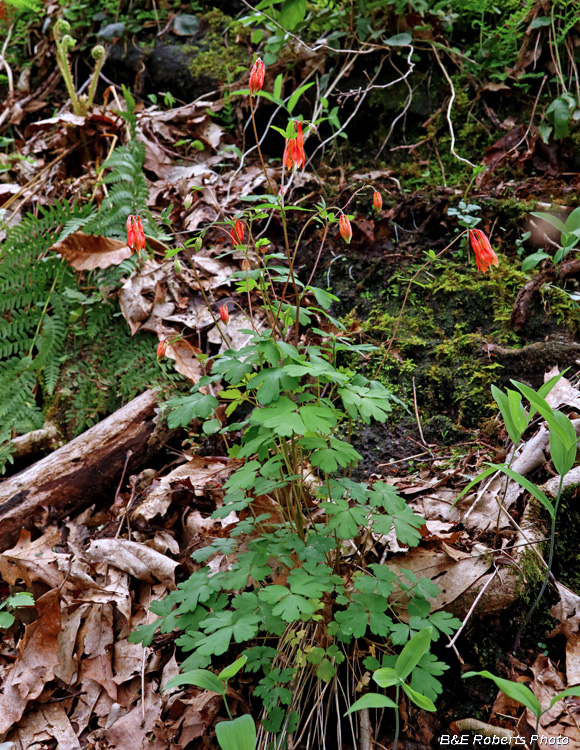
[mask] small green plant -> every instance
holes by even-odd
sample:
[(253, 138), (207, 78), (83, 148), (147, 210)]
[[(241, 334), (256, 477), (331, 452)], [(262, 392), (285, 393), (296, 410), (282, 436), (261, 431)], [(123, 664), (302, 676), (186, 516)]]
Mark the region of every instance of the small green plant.
[(533, 269), (544, 259), (551, 259), (556, 266), (561, 263), (568, 254), (577, 246), (580, 241), (580, 207), (573, 210), (568, 216), (565, 223), (552, 214), (544, 212), (533, 212), (532, 216), (547, 222), (560, 231), (560, 247), (553, 256), (543, 251), (536, 252), (526, 257), (522, 264), (522, 270), (527, 271)]
[(211, 671), (198, 669), (173, 678), (162, 688), (166, 690), (186, 684), (194, 685), (201, 688), (221, 695), (230, 720), (217, 723), (216, 728), (216, 734), (221, 750), (254, 750), (256, 746), (256, 730), (255, 723), (250, 715), (245, 714), (235, 719), (231, 716), (226, 697), (228, 681), (238, 673), (243, 668), (247, 661), (247, 656), (242, 656), (233, 663), (221, 670), (217, 676)]
[(552, 698), (548, 707), (543, 710), (537, 698), (530, 688), (519, 682), (510, 681), (496, 676), (486, 670), (478, 672), (470, 671), (465, 673), (462, 678), (467, 678), (477, 676), (492, 680), (503, 693), (510, 698), (520, 703), (528, 708), (536, 718), (535, 733), (532, 737), (532, 749), (537, 745), (539, 723), (542, 715), (551, 709), (556, 703), (564, 698), (571, 696), (580, 696), (580, 686), (571, 687), (559, 693)]
[(29, 607), (34, 606), (34, 599), (31, 593), (24, 592), (20, 592), (6, 598), (4, 601), (0, 602), (0, 629), (6, 629), (11, 627), (15, 620), (15, 615), (11, 612), (7, 611), (7, 609), (13, 610), (19, 607)]
[[(492, 393), (500, 409), (509, 437), (513, 444), (512, 458), (508, 464), (499, 464), (489, 463), (487, 468), (467, 486), (457, 498), (455, 503), (474, 486), (485, 478), (498, 471), (503, 473), (526, 489), (549, 513), (551, 521), (551, 530), (549, 555), (545, 577), (539, 593), (518, 631), (514, 645), (514, 652), (518, 649), (521, 636), (542, 598), (550, 576), (553, 561), (555, 542), (556, 519), (562, 492), (563, 481), (575, 463), (578, 439), (572, 421), (562, 412), (551, 408), (545, 398), (563, 374), (559, 374), (549, 380), (537, 391), (522, 383), (511, 381), (518, 391), (508, 389), (506, 394), (492, 385)], [(551, 460), (559, 476), (557, 495), (553, 504), (543, 491), (528, 479), (512, 469), (511, 464), (516, 449), (535, 412), (542, 416), (549, 427)], [(522, 403), (522, 395), (531, 403), (528, 413)]]
[[(232, 247), (223, 254), (243, 254), (243, 267), (232, 275), (239, 302), (216, 305), (198, 284), (222, 344), (218, 354), (197, 354), (204, 374), (187, 395), (174, 396), (166, 404), (170, 428), (200, 423), (202, 433), (221, 437), (236, 468), (224, 486), (224, 498), (213, 514), (214, 519), (238, 518), (228, 538), (218, 537), (191, 555), (200, 567), (162, 601), (151, 604), (157, 620), (133, 632), (130, 640), (148, 645), (156, 632), (182, 631), (176, 643), (188, 656), (182, 664), (182, 682), (200, 679), (200, 672), (234, 649), (241, 649), (248, 672), (261, 673), (253, 695), (263, 703), (260, 732), (267, 734), (272, 748), (281, 748), (297, 731), (304, 731), (303, 695), (307, 685), (319, 681), (336, 685), (344, 661), (365, 658), (360, 645), (369, 641), (384, 660), (373, 665), (383, 676), (395, 669), (396, 683), (420, 705), (431, 707), (441, 687), (437, 677), (444, 669), (429, 652), (431, 641), (458, 628), (461, 622), (446, 612), (432, 612), (429, 599), (439, 593), (435, 583), (408, 570), (396, 572), (370, 551), (371, 540), (394, 532), (399, 543), (413, 548), (419, 543), (424, 520), (410, 509), (394, 487), (380, 480), (373, 483), (352, 480), (352, 471), (362, 457), (353, 444), (358, 425), (386, 421), (394, 405), (406, 408), (382, 383), (365, 377), (344, 358), (376, 350), (372, 345), (354, 343), (330, 311), (338, 297), (325, 289), (300, 280), (295, 269), (296, 256), (309, 230), (321, 228), (325, 235), (336, 227), (344, 242), (351, 242), (352, 228), (347, 210), (321, 203), (313, 208), (286, 203), (283, 192), (274, 192), (264, 167), (269, 192), (240, 197), (251, 205), (232, 217), (222, 216), (219, 225), (228, 232)], [(202, 248), (207, 228), (184, 242), (172, 229), (170, 207), (160, 215), (165, 229), (174, 234), (176, 245), (165, 253), (197, 276), (194, 254)], [(286, 128), (273, 127), (286, 139), (282, 162), (287, 169), (304, 167), (303, 119), (291, 119)], [(279, 251), (259, 232), (271, 222), (278, 222), (284, 242)], [(217, 555), (228, 555), (229, 569), (213, 571), (209, 563)], [(259, 143), (252, 102), (263, 80), (256, 74), (250, 101), (255, 138)], [(230, 334), (234, 313), (244, 342), (233, 346)], [(393, 667), (387, 661), (403, 648)], [(300, 97), (287, 103), (292, 111)]]
[(372, 708), (395, 708), (395, 732), (393, 748), (396, 750), (398, 741), (399, 729), (399, 695), (401, 688), (408, 698), (420, 708), (429, 711), (436, 711), (434, 703), (426, 696), (412, 688), (406, 681), (413, 671), (429, 651), (433, 629), (428, 627), (415, 634), (405, 646), (397, 658), (393, 667), (385, 667), (376, 670), (373, 675), (373, 679), (381, 688), (395, 687), (395, 701), (380, 693), (368, 693), (354, 703), (346, 713), (346, 715), (358, 710)]
[(54, 29), (54, 38), (57, 50), (56, 54), (57, 64), (66, 86), (74, 113), (85, 116), (92, 107), (100, 73), (105, 57), (105, 48), (101, 45), (97, 45), (91, 50), (91, 55), (95, 61), (95, 66), (92, 74), (87, 96), (77, 96), (68, 54), (75, 48), (76, 42), (70, 35), (71, 28), (69, 22), (61, 18), (56, 23)]

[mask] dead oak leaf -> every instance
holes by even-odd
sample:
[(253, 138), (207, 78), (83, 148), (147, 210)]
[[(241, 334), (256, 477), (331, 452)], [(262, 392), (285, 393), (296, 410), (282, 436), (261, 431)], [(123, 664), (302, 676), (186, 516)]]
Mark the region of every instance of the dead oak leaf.
[(46, 683), (53, 679), (55, 670), (59, 664), (59, 646), (58, 637), (61, 630), (61, 615), (59, 593), (56, 589), (48, 592), (36, 601), (36, 607), (40, 618), (26, 628), (24, 636), (19, 644), (19, 654), (4, 683), (3, 692), (0, 696), (0, 736), (12, 729), (21, 718), (29, 702), (37, 698), (42, 692)]
[(71, 267), (78, 271), (87, 270), (93, 270), (97, 268), (105, 269), (113, 265), (118, 265), (131, 256), (132, 251), (124, 241), (98, 235), (88, 235), (79, 231), (74, 233), (52, 246), (51, 250), (61, 255)]

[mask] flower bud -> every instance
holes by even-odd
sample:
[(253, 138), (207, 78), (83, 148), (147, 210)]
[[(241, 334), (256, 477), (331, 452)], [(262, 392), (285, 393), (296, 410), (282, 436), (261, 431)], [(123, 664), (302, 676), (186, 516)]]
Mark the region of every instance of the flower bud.
[(249, 83), (250, 93), (255, 94), (262, 89), (265, 75), (265, 66), (263, 62), (260, 58), (257, 58), (251, 70)]
[(177, 276), (181, 274), (181, 265), (179, 259), (175, 258), (174, 261), (174, 270)]
[(126, 223), (127, 233), (127, 246), (133, 251), (142, 252), (146, 246), (146, 240), (143, 227), (142, 222), (139, 216), (129, 215)]
[(339, 219), (339, 231), (340, 235), (347, 244), (349, 245), (352, 238), (352, 229), (350, 221), (346, 215), (342, 214)]
[(229, 321), (229, 313), (228, 309), (227, 304), (225, 304), (220, 307), (220, 316), (221, 320), (224, 325), (227, 325)]
[(379, 211), (382, 209), (383, 202), (382, 197), (380, 192), (376, 191), (375, 191), (373, 195), (373, 205), (376, 210)]
[(230, 235), (232, 242), (235, 246), (243, 244), (245, 229), (244, 225), (242, 221), (238, 219), (232, 226), (231, 230)]
[(161, 339), (157, 347), (157, 358), (158, 360), (162, 359), (165, 355), (167, 350), (168, 343), (166, 339)]
[(195, 252), (199, 252), (201, 249), (202, 245), (202, 241), (201, 237), (198, 237), (195, 241), (193, 246), (195, 251)]
[(185, 210), (189, 210), (191, 207), (193, 202), (193, 198), (191, 194), (189, 194), (185, 197), (184, 202), (184, 206)]

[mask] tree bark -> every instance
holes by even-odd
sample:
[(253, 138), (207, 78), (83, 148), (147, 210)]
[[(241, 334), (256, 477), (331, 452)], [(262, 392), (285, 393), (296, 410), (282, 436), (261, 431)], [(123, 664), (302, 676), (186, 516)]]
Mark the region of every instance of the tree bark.
[(140, 468), (159, 446), (159, 441), (154, 438), (157, 398), (153, 391), (147, 391), (70, 442), (24, 470), (0, 483), (0, 550), (6, 549), (16, 542), (23, 527), (31, 528), (40, 509), (48, 509), (51, 518), (59, 519), (86, 507), (108, 493), (120, 480), (130, 450), (126, 476)]

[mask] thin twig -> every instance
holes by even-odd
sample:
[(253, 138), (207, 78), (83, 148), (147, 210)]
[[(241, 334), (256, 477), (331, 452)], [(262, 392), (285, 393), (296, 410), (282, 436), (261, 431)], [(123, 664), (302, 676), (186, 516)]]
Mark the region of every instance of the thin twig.
[(464, 619), (462, 624), (455, 634), (453, 638), (446, 646), (447, 649), (453, 647), (457, 639), (465, 627), (471, 616), (476, 606), (486, 590), (499, 572), (499, 571), (496, 565), (493, 574), (479, 591), (466, 616)]
[(435, 46), (433, 46), (433, 51), (446, 80), (451, 90), (451, 96), (447, 108), (446, 117), (451, 137), (450, 150), (453, 156), (460, 161), (467, 164), (474, 169), (477, 167), (474, 164), (468, 160), (458, 155), (455, 149), (455, 135), (451, 119), (451, 113), (454, 100), (456, 95), (453, 83), (436, 50)]

